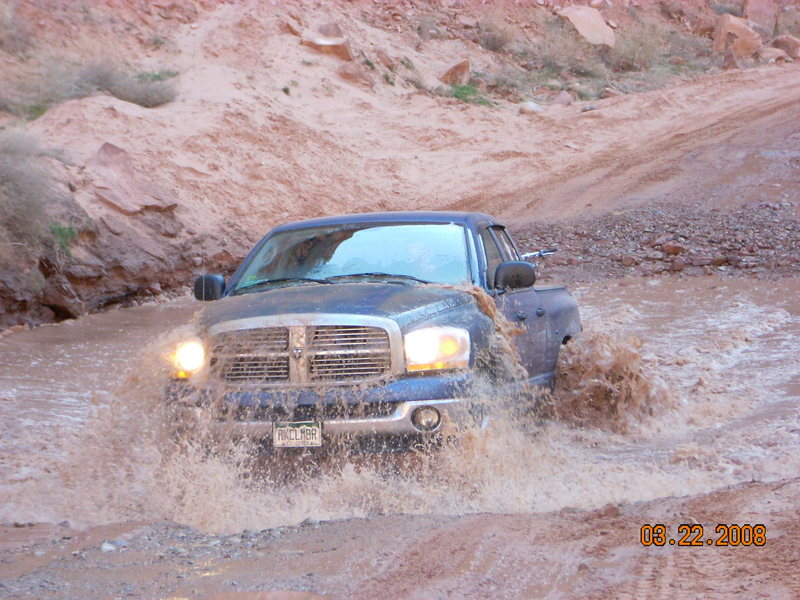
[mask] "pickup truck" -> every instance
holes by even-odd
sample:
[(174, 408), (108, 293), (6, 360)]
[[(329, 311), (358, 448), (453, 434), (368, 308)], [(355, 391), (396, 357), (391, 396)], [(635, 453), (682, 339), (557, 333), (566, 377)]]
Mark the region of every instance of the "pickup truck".
[(234, 437), (255, 440), (269, 451), (279, 452), (284, 448), (316, 448), (338, 443), (405, 448), (440, 437), (447, 427), (474, 419), (470, 401), (486, 382), (496, 397), (511, 389), (553, 386), (559, 348), (581, 329), (577, 302), (563, 286), (534, 286), (537, 266), (524, 260), (503, 225), (486, 214), (453, 212), (391, 212), (340, 216), (301, 221), (276, 227), (255, 246), (228, 282), (220, 275), (201, 275), (194, 283), (195, 298), (211, 302), (199, 313), (197, 336), (180, 341), (171, 353), (172, 380), (168, 392), (171, 406)]

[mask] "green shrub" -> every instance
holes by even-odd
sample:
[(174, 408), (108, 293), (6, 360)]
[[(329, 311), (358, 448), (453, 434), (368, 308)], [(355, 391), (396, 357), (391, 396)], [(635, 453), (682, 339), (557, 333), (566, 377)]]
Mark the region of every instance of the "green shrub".
[(65, 226), (55, 222), (50, 224), (50, 232), (53, 239), (62, 252), (68, 256), (71, 256), (71, 252), (69, 244), (72, 240), (77, 239), (78, 235), (74, 227), (70, 225)]
[(166, 68), (161, 70), (152, 72), (143, 72), (136, 75), (136, 79), (141, 82), (160, 81), (164, 81), (168, 79), (176, 77), (180, 72)]
[(464, 102), (483, 105), (486, 106), (493, 106), (494, 103), (480, 94), (476, 87), (469, 85), (453, 85), (450, 90), (450, 95)]

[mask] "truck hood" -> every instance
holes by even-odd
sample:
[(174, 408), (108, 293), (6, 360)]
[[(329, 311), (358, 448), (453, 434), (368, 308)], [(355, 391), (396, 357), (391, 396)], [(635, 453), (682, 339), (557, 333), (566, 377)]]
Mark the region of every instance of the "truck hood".
[(470, 293), (449, 287), (433, 285), (397, 283), (349, 282), (328, 284), (307, 284), (269, 289), (221, 299), (212, 303), (205, 308), (201, 316), (201, 325), (206, 328), (216, 324), (235, 319), (286, 314), (352, 314), (392, 318), (403, 329), (437, 314), (474, 301)]

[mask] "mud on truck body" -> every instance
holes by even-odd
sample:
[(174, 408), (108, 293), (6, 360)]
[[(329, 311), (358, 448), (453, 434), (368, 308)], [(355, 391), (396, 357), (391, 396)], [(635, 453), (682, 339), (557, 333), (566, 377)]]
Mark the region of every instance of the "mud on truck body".
[[(344, 440), (347, 444), (403, 448), (438, 437), (447, 427), (475, 419), (469, 408), (479, 382), (490, 382), (494, 394), (500, 394), (503, 386), (552, 386), (560, 346), (581, 328), (576, 300), (563, 286), (535, 287), (536, 265), (524, 261), (503, 225), (486, 214), (445, 212), (400, 212), (340, 216), (303, 221), (276, 227), (254, 247), (227, 284), (221, 275), (202, 275), (195, 281), (195, 298), (211, 302), (199, 314), (198, 335), (179, 344), (171, 356), (174, 377), (167, 394), (171, 404), (182, 414), (231, 435), (257, 441), (267, 449), (323, 447)], [(496, 310), (520, 331), (510, 339), (516, 349), (516, 369), (508, 369), (499, 353)]]

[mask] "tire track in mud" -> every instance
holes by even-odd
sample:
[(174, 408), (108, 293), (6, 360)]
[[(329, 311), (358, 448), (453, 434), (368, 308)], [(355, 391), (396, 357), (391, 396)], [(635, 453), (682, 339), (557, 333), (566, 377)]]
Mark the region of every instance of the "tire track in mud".
[[(485, 178), (483, 189), (446, 206), (451, 209), (489, 211), (510, 220), (538, 218), (565, 218), (584, 212), (602, 212), (663, 194), (670, 188), (688, 186), (696, 178), (691, 171), (695, 161), (686, 162), (688, 156), (697, 151), (704, 152), (723, 141), (727, 142), (738, 136), (752, 134), (761, 144), (784, 139), (788, 131), (797, 131), (800, 123), (800, 69), (789, 65), (778, 72), (753, 71), (721, 74), (662, 90), (613, 99), (601, 104), (597, 112), (568, 114), (541, 123), (558, 136), (539, 140), (537, 159), (514, 160), (515, 176), (511, 190), (507, 179), (495, 175)], [(713, 177), (718, 173), (709, 171), (702, 178)], [(486, 154), (488, 162), (497, 161), (491, 154)], [(585, 119), (595, 120), (590, 126)]]

